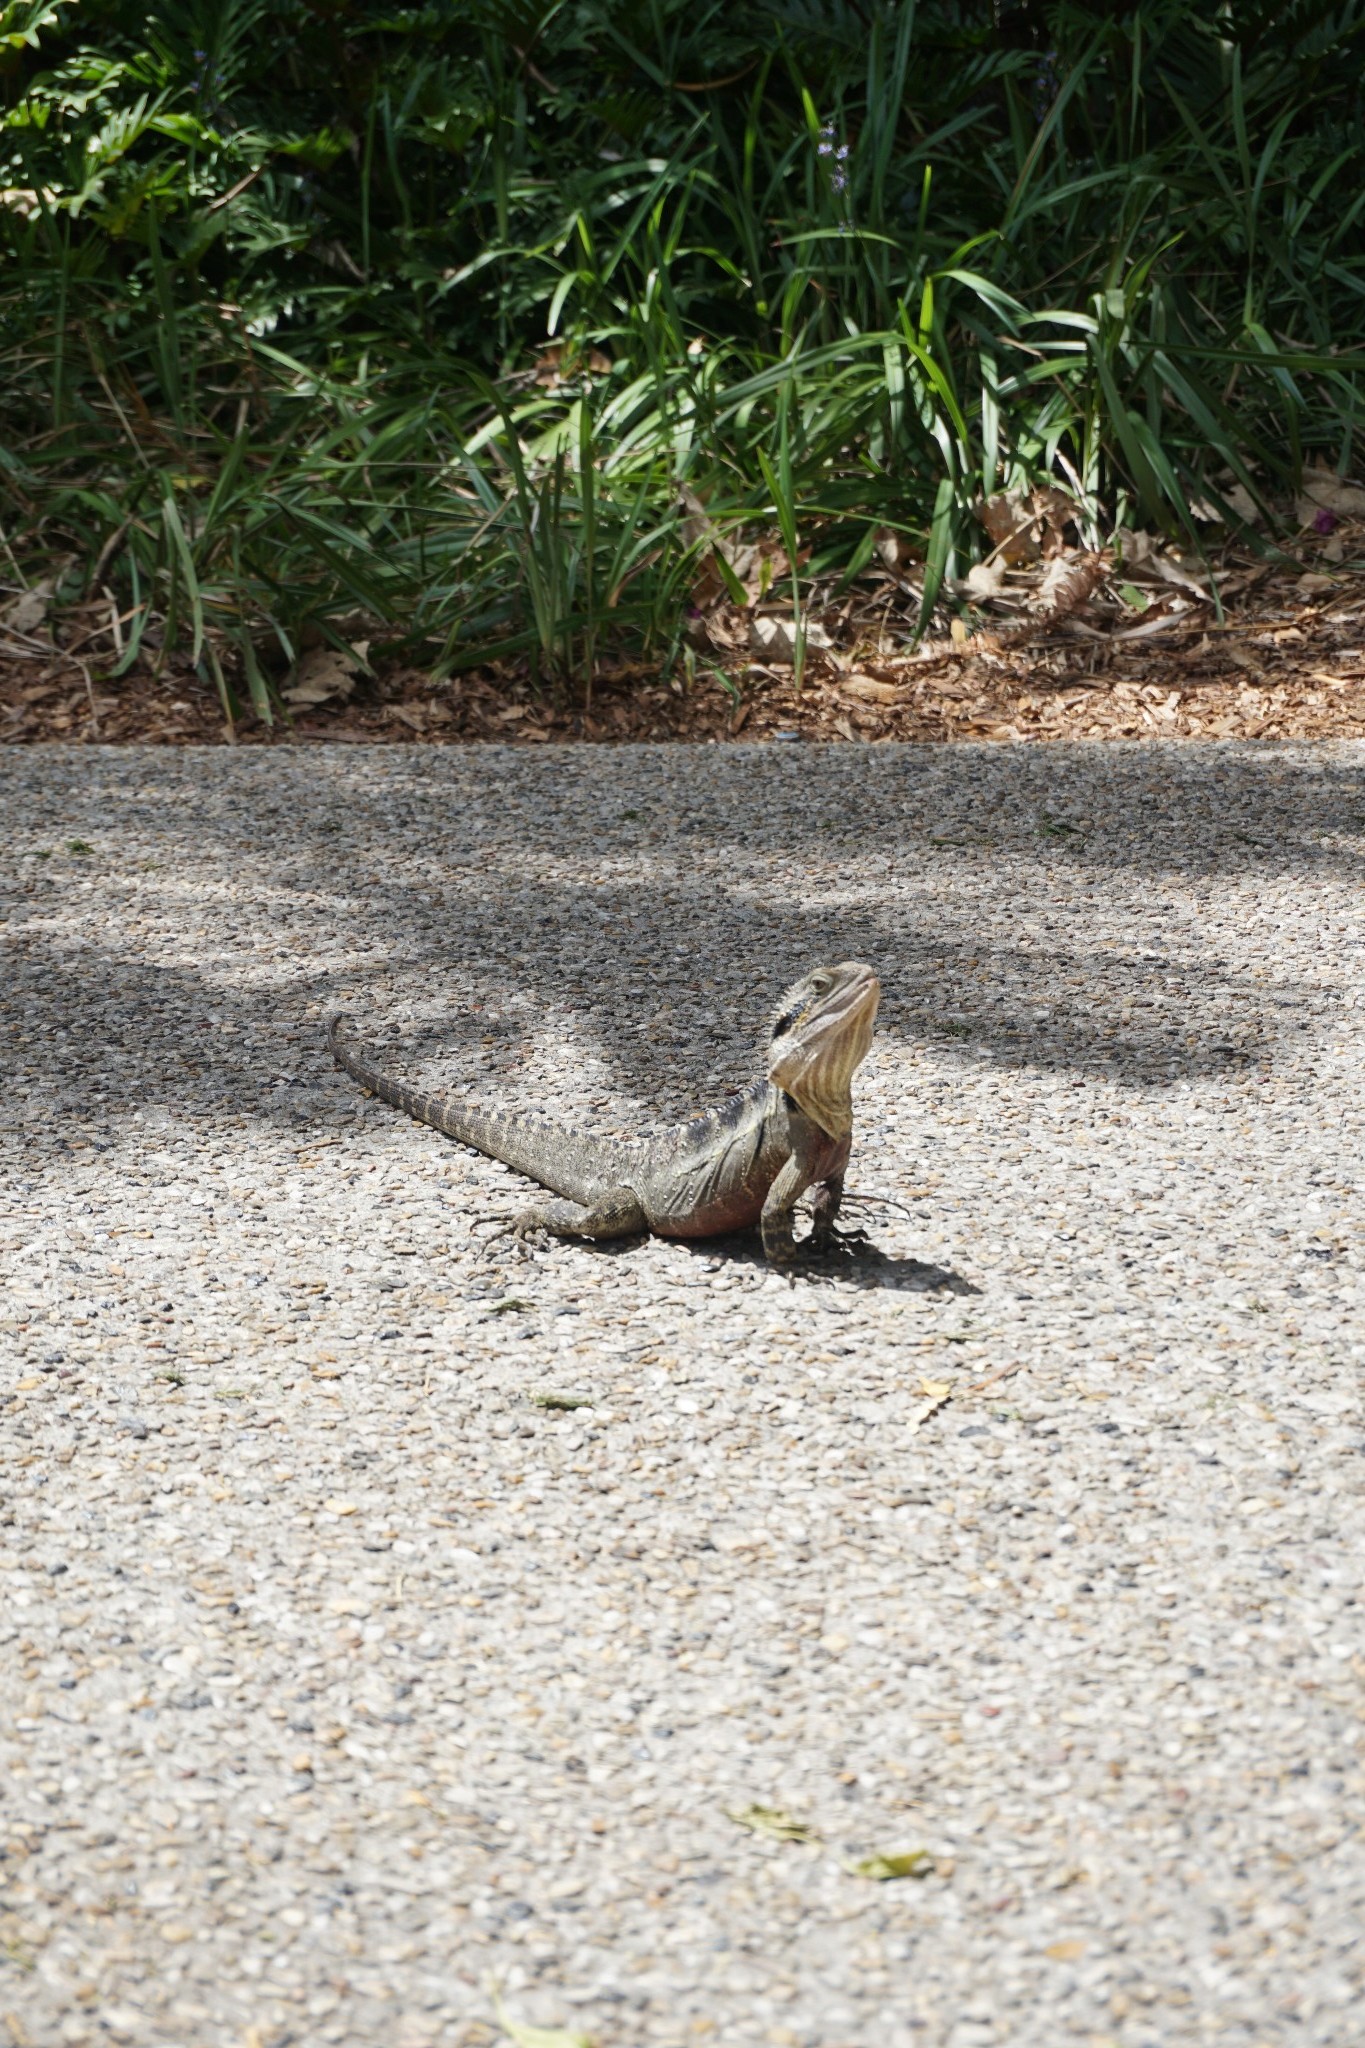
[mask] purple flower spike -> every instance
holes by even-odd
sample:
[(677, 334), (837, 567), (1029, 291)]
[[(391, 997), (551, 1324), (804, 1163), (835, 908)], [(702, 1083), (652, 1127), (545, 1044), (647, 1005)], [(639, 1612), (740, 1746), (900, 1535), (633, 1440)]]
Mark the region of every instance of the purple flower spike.
[(848, 187), (847, 163), (851, 150), (847, 142), (836, 142), (836, 132), (832, 124), (826, 124), (821, 130), (816, 152), (821, 159), (833, 159), (830, 176), (832, 192), (837, 196), (844, 194)]
[(1339, 522), (1336, 514), (1326, 507), (1321, 507), (1315, 514), (1313, 525), (1315, 532), (1321, 535), (1330, 535), (1336, 528)]

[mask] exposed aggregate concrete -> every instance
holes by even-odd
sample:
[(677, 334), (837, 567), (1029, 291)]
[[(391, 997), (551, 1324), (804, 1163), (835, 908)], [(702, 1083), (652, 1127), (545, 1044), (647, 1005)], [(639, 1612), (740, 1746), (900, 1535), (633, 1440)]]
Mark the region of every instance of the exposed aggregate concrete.
[[(764, 2043), (793, 2048), (1160, 2048), (1183, 2042), (1335, 2048), (1358, 2038), (1365, 1916), (1361, 1106), (1365, 1103), (1365, 748), (1251, 747), (220, 751), (24, 750), (0, 760), (3, 851), (0, 1143), (0, 2042), (256, 2047), (465, 2048), (500, 2038), (493, 2007), (618, 2048)], [(484, 1226), (525, 1198), (526, 1183), (360, 1095), (324, 1054), (322, 1018), (346, 1006), (406, 1072), (614, 1129), (684, 1112), (748, 1077), (763, 1011), (817, 957), (870, 959), (885, 983), (878, 1042), (860, 1080), (851, 1184), (906, 1204), (859, 1212), (882, 1257), (786, 1278), (747, 1245), (515, 1248)], [(923, 1846), (928, 1876), (878, 1884), (847, 1866)], [(780, 1807), (817, 1835), (784, 1842), (727, 1816)]]

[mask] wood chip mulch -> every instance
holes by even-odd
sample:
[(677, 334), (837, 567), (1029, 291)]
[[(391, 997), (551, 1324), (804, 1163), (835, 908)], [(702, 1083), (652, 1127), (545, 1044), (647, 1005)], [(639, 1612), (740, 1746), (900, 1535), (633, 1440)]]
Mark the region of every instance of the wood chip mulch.
[(534, 691), (523, 671), (488, 669), (438, 681), (416, 667), (384, 666), (324, 703), (297, 706), (270, 726), (252, 717), (227, 727), (215, 690), (175, 661), (109, 680), (110, 658), (97, 658), (99, 606), (70, 607), (53, 621), (9, 628), (0, 598), (0, 742), (19, 745), (52, 742), (280, 745), (361, 742), (499, 742), (780, 741), (1183, 739), (1365, 738), (1365, 561), (1334, 564), (1329, 575), (1257, 566), (1227, 584), (1223, 619), (1199, 597), (1154, 598), (1145, 614), (1102, 607), (1095, 598), (1083, 560), (1074, 579), (1086, 602), (1030, 611), (1019, 597), (1006, 625), (984, 605), (965, 623), (913, 652), (865, 634), (812, 651), (799, 691), (790, 665), (745, 652), (754, 624), (750, 612), (705, 621), (682, 671), (667, 683), (642, 663), (601, 666), (588, 704), (580, 688), (559, 695)]

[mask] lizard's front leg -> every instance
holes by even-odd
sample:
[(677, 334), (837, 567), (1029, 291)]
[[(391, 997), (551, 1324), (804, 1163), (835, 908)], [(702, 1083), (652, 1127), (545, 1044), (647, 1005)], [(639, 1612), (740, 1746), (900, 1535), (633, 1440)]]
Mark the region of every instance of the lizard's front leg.
[(643, 1207), (632, 1189), (612, 1189), (587, 1205), (558, 1197), (520, 1213), (510, 1227), (516, 1235), (523, 1236), (536, 1229), (544, 1229), (560, 1236), (604, 1240), (643, 1233), (648, 1227)]
[(772, 1264), (789, 1264), (798, 1255), (794, 1234), (794, 1207), (801, 1194), (810, 1183), (810, 1177), (798, 1153), (793, 1153), (779, 1171), (770, 1186), (761, 1211), (760, 1226), (765, 1257)]

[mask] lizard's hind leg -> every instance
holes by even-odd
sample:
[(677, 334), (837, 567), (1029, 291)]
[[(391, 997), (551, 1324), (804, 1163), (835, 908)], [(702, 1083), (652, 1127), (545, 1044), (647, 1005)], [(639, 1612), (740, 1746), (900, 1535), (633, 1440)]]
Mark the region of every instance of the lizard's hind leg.
[(605, 1240), (645, 1233), (648, 1226), (643, 1206), (633, 1190), (624, 1187), (610, 1190), (586, 1205), (558, 1197), (523, 1211), (494, 1235), (511, 1234), (521, 1239), (541, 1229), (558, 1236)]
[(812, 1252), (823, 1252), (831, 1248), (840, 1234), (835, 1227), (844, 1192), (844, 1177), (841, 1172), (815, 1185), (812, 1204), (813, 1218), (809, 1241)]

